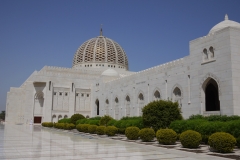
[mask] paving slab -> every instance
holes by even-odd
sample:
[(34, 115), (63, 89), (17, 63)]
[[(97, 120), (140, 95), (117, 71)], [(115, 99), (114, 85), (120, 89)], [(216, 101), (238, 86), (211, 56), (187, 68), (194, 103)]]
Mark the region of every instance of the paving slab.
[[(161, 146), (153, 146), (158, 144), (153, 142), (150, 146), (144, 143), (123, 141), (115, 137), (114, 139), (107, 137), (81, 133), (77, 134), (77, 131), (66, 131), (47, 128), (37, 125), (16, 125), (6, 124), (4, 125), (0, 125), (0, 159), (8, 160), (15, 159), (22, 160), (20, 159), (29, 160), (41, 159), (48, 160), (68, 160), (66, 159), (95, 160), (152, 160), (173, 159), (182, 160), (180, 159), (189, 160), (204, 160), (208, 159), (215, 160), (223, 160), (228, 158), (226, 158), (208, 155), (207, 153), (196, 153), (179, 150), (180, 145), (179, 144), (174, 148), (165, 148)], [(126, 137), (118, 136), (124, 139)]]

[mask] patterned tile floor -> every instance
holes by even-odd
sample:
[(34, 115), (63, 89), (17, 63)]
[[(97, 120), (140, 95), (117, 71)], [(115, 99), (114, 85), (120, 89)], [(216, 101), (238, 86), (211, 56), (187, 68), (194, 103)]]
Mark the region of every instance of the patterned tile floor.
[(200, 159), (205, 160), (209, 159), (213, 160), (217, 160), (226, 159), (226, 158), (217, 157), (199, 153), (195, 153), (187, 152), (169, 148), (169, 149), (149, 145), (139, 144), (132, 142), (128, 142), (97, 137), (89, 135), (81, 134), (77, 132), (71, 132), (46, 128), (43, 128), (39, 125), (32, 126), (26, 125), (12, 125), (8, 124), (2, 125), (1, 123), (0, 128), (0, 160), (4, 159), (9, 160), (13, 159), (24, 160), (35, 160), (39, 159), (46, 160), (106, 160), (165, 160), (163, 159), (189, 160)]

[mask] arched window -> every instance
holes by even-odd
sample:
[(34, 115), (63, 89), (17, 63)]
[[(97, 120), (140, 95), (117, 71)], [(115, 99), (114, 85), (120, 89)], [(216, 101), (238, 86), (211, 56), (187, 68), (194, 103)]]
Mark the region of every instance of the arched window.
[(126, 116), (130, 117), (130, 97), (127, 95), (125, 99), (126, 107)]
[(95, 103), (97, 111), (97, 115), (99, 115), (99, 101), (100, 100), (96, 99)]
[(56, 115), (53, 115), (52, 118), (52, 122), (55, 122), (56, 124), (57, 120)]
[(144, 97), (142, 93), (141, 92), (138, 96), (138, 112), (140, 117), (142, 114), (142, 109), (144, 106)]
[(182, 99), (182, 93), (179, 87), (175, 87), (175, 89), (173, 91), (173, 101), (178, 102), (180, 108), (182, 105), (181, 101)]
[(67, 114), (66, 116), (65, 114), (64, 118), (68, 118)]
[(106, 115), (109, 115), (109, 103), (108, 99), (106, 99), (105, 104)]
[(157, 89), (154, 93), (154, 100), (160, 100), (160, 93)]
[(211, 46), (209, 49), (211, 58), (214, 58), (214, 48)]
[(117, 97), (115, 99), (115, 119), (117, 119), (118, 121), (119, 117), (119, 103), (118, 105), (119, 101)]
[(205, 47), (203, 51), (204, 55), (204, 60), (207, 60), (208, 58), (208, 53), (206, 48)]
[(59, 115), (58, 118), (58, 120), (62, 119), (62, 115)]

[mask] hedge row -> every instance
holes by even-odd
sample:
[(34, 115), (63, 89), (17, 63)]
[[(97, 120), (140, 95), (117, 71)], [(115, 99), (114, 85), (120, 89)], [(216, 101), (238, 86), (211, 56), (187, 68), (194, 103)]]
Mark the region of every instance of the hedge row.
[(208, 116), (198, 115), (193, 115), (189, 117), (189, 120), (200, 119), (206, 120), (209, 121), (220, 121), (224, 122), (236, 120), (240, 120), (240, 116), (235, 115), (231, 116), (223, 115), (212, 115)]
[(105, 134), (109, 136), (113, 136), (117, 134), (118, 130), (119, 129), (113, 126), (112, 126), (104, 127), (106, 126), (101, 126), (86, 124), (78, 124), (76, 127), (76, 129), (80, 132), (82, 132), (94, 134), (103, 135)]
[(204, 119), (195, 119), (191, 120), (181, 120), (175, 121), (171, 123), (170, 128), (177, 132), (177, 133), (181, 133), (187, 130), (193, 130), (199, 132), (200, 134), (206, 138), (208, 137), (212, 134), (218, 132), (225, 132), (230, 134), (237, 138), (240, 136), (240, 120), (235, 120), (223, 122), (224, 121), (208, 121)]

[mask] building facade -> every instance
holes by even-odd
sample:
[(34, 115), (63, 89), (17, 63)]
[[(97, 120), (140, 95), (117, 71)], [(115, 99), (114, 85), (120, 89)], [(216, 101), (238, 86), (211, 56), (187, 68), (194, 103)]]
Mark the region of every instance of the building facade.
[(11, 88), (7, 94), (6, 115), (6, 123), (27, 123), (33, 120), (35, 124), (47, 121), (57, 122), (60, 119), (68, 117), (76, 113), (80, 113), (87, 117), (109, 115), (119, 120), (122, 116), (140, 116), (142, 113), (141, 109), (147, 104), (152, 101), (161, 99), (174, 101), (178, 101), (183, 117), (186, 118), (193, 114), (212, 115), (240, 115), (240, 23), (229, 20), (227, 14), (224, 20), (213, 27), (207, 35), (191, 41), (189, 45), (190, 53), (188, 56), (138, 72), (132, 72), (128, 70), (128, 61), (127, 56), (122, 47), (113, 40), (103, 36), (100, 30), (100, 36), (91, 39), (83, 43), (78, 49), (74, 56), (72, 68), (66, 68), (46, 66), (39, 71), (35, 71), (19, 88)]

